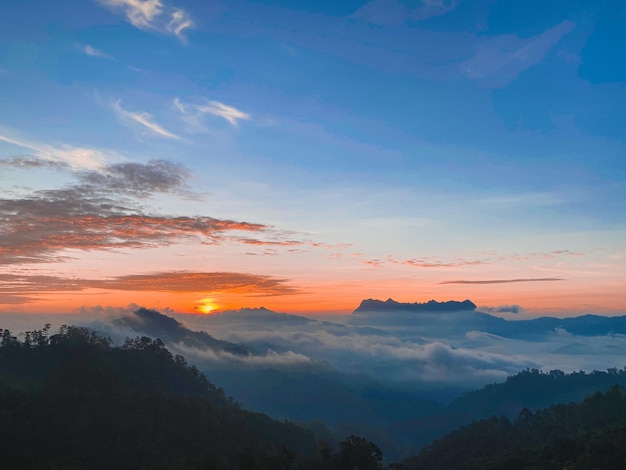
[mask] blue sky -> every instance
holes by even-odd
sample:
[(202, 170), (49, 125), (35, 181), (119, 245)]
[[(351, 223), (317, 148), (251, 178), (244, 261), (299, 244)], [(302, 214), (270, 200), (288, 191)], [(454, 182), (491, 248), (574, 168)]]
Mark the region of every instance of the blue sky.
[[(27, 275), (43, 274), (60, 279), (180, 272), (233, 272), (267, 276), (294, 287), (293, 293), (263, 300), (279, 309), (344, 311), (364, 297), (391, 296), (404, 301), (468, 297), (487, 305), (519, 303), (534, 312), (616, 311), (624, 310), (626, 217), (626, 8), (622, 2), (415, 0), (248, 2), (242, 1), (70, 0), (53, 2), (25, 1), (1, 6), (0, 59), (0, 185), (7, 200), (47, 199), (46, 190), (74, 189), (86, 171), (106, 174), (114, 165), (137, 164), (140, 172), (151, 160), (165, 160), (185, 168), (185, 182), (178, 190), (156, 191), (133, 202), (134, 213), (204, 217), (257, 223), (270, 227), (256, 245), (236, 238), (191, 241), (179, 234), (147, 247), (73, 244), (56, 247), (54, 261), (16, 263)], [(216, 299), (216, 305), (256, 306), (254, 286), (245, 292), (196, 286), (177, 307), (188, 310), (192, 297)], [(455, 280), (482, 281), (557, 278), (559, 282), (469, 288), (440, 283)], [(29, 311), (34, 305), (51, 306), (37, 296), (60, 293), (32, 278), (32, 297), (22, 305), (11, 299), (11, 308)], [(67, 163), (64, 170), (18, 163), (15, 157)], [(3, 212), (5, 230), (22, 237), (14, 212)], [(123, 302), (101, 290), (97, 302)], [(0, 263), (0, 273), (11, 274), (16, 262)], [(20, 249), (10, 236), (3, 246)]]

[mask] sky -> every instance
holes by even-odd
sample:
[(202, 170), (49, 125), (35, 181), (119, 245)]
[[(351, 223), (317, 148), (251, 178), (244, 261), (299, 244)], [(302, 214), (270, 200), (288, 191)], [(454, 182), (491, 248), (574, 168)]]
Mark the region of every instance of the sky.
[(59, 0), (54, 2), (27, 0), (0, 4), (0, 313), (79, 313), (85, 308), (137, 305), (190, 313), (263, 306), (279, 312), (349, 313), (366, 297), (408, 302), (469, 299), (492, 312), (515, 312), (515, 317), (626, 313), (626, 5), (621, 1), (372, 0), (368, 1)]

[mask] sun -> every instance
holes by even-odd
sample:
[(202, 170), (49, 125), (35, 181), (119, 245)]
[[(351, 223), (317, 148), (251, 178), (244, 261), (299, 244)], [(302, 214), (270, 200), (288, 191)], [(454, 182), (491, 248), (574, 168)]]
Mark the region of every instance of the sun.
[(203, 298), (198, 301), (199, 305), (195, 309), (204, 314), (210, 314), (219, 308), (218, 307), (214, 302), (214, 298)]
[(205, 314), (209, 314), (215, 310), (217, 308), (213, 305), (207, 304), (206, 305), (202, 305), (199, 310), (203, 313)]

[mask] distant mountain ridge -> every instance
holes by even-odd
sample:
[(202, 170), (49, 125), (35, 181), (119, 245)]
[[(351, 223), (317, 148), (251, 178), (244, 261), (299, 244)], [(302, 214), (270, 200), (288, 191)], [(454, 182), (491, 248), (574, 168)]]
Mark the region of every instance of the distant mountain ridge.
[(433, 300), (422, 303), (417, 302), (413, 303), (401, 303), (390, 298), (385, 301), (374, 299), (366, 299), (361, 302), (358, 308), (353, 311), (353, 314), (376, 312), (384, 313), (385, 312), (444, 312), (475, 311), (477, 307), (471, 300), (457, 301), (452, 300), (450, 301), (440, 302)]
[[(480, 331), (509, 338), (539, 339), (547, 334), (567, 334), (587, 336), (626, 334), (626, 315), (610, 317), (590, 314), (567, 318), (543, 317), (508, 320), (482, 311), (471, 300), (441, 302), (433, 300), (422, 303), (401, 303), (390, 298), (385, 301), (370, 299), (363, 300), (353, 312), (352, 324), (399, 325), (421, 326), (432, 330), (439, 328), (438, 332), (454, 332), (458, 334), (464, 334), (470, 331)], [(418, 323), (414, 318), (427, 319)]]
[(168, 344), (181, 343), (188, 347), (228, 353), (237, 356), (249, 356), (258, 354), (258, 352), (243, 345), (215, 338), (204, 331), (194, 331), (187, 328), (180, 322), (173, 318), (152, 309), (140, 308), (131, 314), (119, 317), (113, 320), (113, 325), (130, 329), (138, 334), (145, 334), (154, 338), (159, 338)]

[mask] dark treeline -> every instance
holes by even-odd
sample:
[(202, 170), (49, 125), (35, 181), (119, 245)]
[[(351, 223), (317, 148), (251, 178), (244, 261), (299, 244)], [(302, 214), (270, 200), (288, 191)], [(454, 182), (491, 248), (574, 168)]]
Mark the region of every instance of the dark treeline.
[(482, 388), (462, 395), (434, 414), (407, 420), (397, 425), (393, 435), (403, 435), (409, 437), (411, 442), (419, 447), (470, 422), (488, 418), (492, 416), (502, 416), (514, 420), (523, 408), (533, 411), (562, 403), (579, 402), (588, 396), (598, 391), (604, 391), (615, 384), (626, 388), (626, 369), (611, 368), (605, 371), (586, 372), (582, 371), (567, 373), (557, 370), (546, 372), (536, 369), (527, 369), (507, 378), (504, 382), (488, 385)]
[[(361, 437), (351, 436), (334, 446), (321, 442), (311, 429), (245, 410), (180, 356), (172, 356), (161, 340), (144, 337), (128, 339), (120, 346), (112, 346), (111, 341), (85, 328), (64, 325), (55, 335), (46, 328), (25, 333), (20, 341), (7, 330), (0, 330), (0, 468), (23, 469), (99, 469), (103, 468), (312, 470), (449, 469), (613, 469), (626, 467), (626, 391), (618, 385), (590, 395), (580, 404), (554, 405), (544, 409), (525, 408), (514, 418), (498, 412), (499, 417), (476, 420), (433, 442), (402, 463), (385, 466), (379, 446)], [(491, 406), (500, 410), (525, 403), (542, 404), (548, 397), (569, 396), (559, 393), (565, 384), (578, 391), (624, 380), (626, 372), (612, 369), (605, 372), (564, 374), (559, 371), (526, 370), (503, 383), (489, 386), (458, 399), (451, 408), (470, 407), (482, 413)]]
[(21, 342), (7, 330), (0, 330), (0, 468), (23, 469), (132, 469), (143, 468), (166, 469), (300, 469), (305, 470), (358, 468), (364, 470), (382, 469), (382, 453), (376, 445), (360, 437), (350, 436), (333, 449), (327, 444), (318, 442), (310, 430), (286, 421), (276, 421), (263, 414), (248, 412), (230, 399), (180, 356), (173, 356), (159, 339), (140, 337), (126, 340), (122, 346), (114, 347), (109, 340), (85, 328), (64, 325), (57, 334), (50, 335), (48, 324), (44, 329), (25, 333)]
[(513, 422), (505, 417), (497, 417), (473, 422), (423, 448), (417, 456), (406, 459), (404, 463), (410, 469), (477, 469), (531, 469), (535, 470), (550, 469), (608, 469), (626, 468), (626, 390), (616, 384), (604, 393), (597, 392), (578, 404), (574, 403), (556, 405), (534, 412), (524, 408)]
[(589, 373), (582, 371), (568, 373), (558, 370), (553, 370), (546, 372), (536, 369), (528, 369), (509, 377), (502, 383), (488, 385), (476, 391), (467, 393), (458, 398), (451, 403), (449, 408), (453, 410), (464, 411), (470, 410), (477, 415), (489, 416), (493, 414), (502, 415), (512, 418), (516, 416), (522, 408), (537, 409), (560, 403), (567, 403), (571, 401), (581, 401), (587, 396), (597, 391), (603, 391), (613, 385), (626, 386), (626, 369), (611, 368), (605, 371), (594, 371)]

